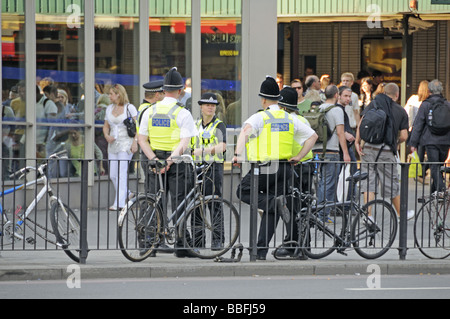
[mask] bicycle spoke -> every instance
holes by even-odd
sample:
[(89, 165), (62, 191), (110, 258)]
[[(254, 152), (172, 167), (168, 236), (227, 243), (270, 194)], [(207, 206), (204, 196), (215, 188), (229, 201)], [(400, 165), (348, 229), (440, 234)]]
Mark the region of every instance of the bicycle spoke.
[(385, 254), (391, 247), (395, 238), (397, 230), (397, 217), (392, 205), (382, 200), (375, 200), (365, 204), (353, 222), (352, 229), (352, 241), (356, 251), (359, 255), (367, 259), (373, 259), (378, 258)]
[(415, 243), (423, 255), (431, 259), (443, 259), (450, 256), (450, 233), (449, 229), (450, 225), (450, 219), (448, 211), (448, 201), (435, 198), (433, 198), (423, 204), (416, 217), (414, 225), (414, 231)]

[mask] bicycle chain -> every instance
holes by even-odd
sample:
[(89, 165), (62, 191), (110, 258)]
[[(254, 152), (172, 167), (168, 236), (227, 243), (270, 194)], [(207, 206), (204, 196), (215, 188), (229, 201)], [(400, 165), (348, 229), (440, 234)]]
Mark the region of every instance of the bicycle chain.
[(61, 244), (59, 244), (55, 241), (53, 241), (50, 239), (42, 235), (30, 226), (29, 222), (33, 224), (39, 228), (55, 236), (56, 237), (55, 233), (51, 230), (50, 230), (38, 223), (28, 218), (26, 218), (25, 221), (25, 225), (38, 236), (44, 240), (54, 245), (58, 246)]

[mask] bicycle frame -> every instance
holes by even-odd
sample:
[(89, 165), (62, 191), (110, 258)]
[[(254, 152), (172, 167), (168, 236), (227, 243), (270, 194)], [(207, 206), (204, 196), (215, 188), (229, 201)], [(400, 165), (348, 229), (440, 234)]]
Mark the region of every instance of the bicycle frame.
[[(305, 214), (309, 218), (313, 217), (313, 222), (325, 233), (329, 235), (335, 239), (337, 246), (335, 247), (339, 253), (344, 254), (343, 251), (357, 241), (351, 240), (351, 229), (350, 231), (351, 223), (351, 217), (354, 211), (358, 215), (363, 215), (368, 217), (366, 213), (362, 211), (361, 207), (355, 203), (351, 201), (347, 201), (340, 203), (331, 203), (317, 206), (313, 212), (311, 207), (306, 208), (310, 211)], [(341, 234), (337, 234), (334, 230), (330, 229), (326, 224), (317, 217), (318, 213), (325, 210), (327, 208), (332, 208), (337, 206), (340, 207), (352, 207), (348, 212), (343, 212), (343, 214), (347, 214), (349, 218), (345, 218), (346, 223), (341, 230)], [(363, 239), (371, 237), (372, 233), (368, 233), (365, 237), (358, 237)], [(306, 221), (310, 222), (310, 219)]]
[[(51, 204), (55, 201), (59, 201), (62, 206), (63, 204), (59, 198), (53, 195), (53, 191), (50, 184), (49, 180), (45, 174), (44, 169), (47, 164), (43, 164), (37, 168), (29, 166), (24, 168), (20, 170), (11, 176), (16, 176), (20, 174), (25, 175), (31, 172), (35, 172), (41, 177), (37, 178), (37, 177), (31, 181), (12, 188), (0, 193), (1, 197), (12, 194), (20, 190), (26, 189), (34, 185), (43, 184), (42, 188), (33, 200), (27, 207), (24, 213), (16, 218), (16, 216), (13, 217), (13, 221), (15, 221), (15, 226), (14, 230), (23, 225), (30, 214), (34, 211), (38, 204), (44, 197), (48, 192), (49, 196), (49, 203)], [(0, 214), (2, 217), (3, 224), (3, 228), (10, 223), (1, 203), (0, 204)], [(14, 237), (20, 240), (25, 239), (18, 232), (14, 231), (13, 234)], [(65, 152), (60, 153), (53, 155), (56, 156)]]
[[(199, 188), (203, 181), (199, 181), (199, 177), (211, 167), (212, 163), (211, 163), (199, 174), (194, 174), (195, 180), (195, 185), (182, 201), (172, 213), (170, 217), (168, 217), (163, 213), (164, 223), (164, 228), (168, 230), (168, 223), (173, 222), (175, 226), (179, 225), (187, 213), (196, 205), (197, 201), (201, 196), (200, 195)], [(160, 188), (157, 192), (154, 199), (155, 203), (159, 204), (162, 198), (166, 202), (165, 195), (165, 190), (163, 184), (162, 174), (158, 173), (158, 176)], [(137, 200), (138, 196), (137, 196), (130, 200), (120, 214), (118, 223), (121, 224), (127, 212), (126, 207), (129, 207)], [(189, 164), (191, 164), (195, 171), (196, 167), (190, 156), (185, 157), (181, 156), (181, 160), (187, 162), (185, 161), (189, 160)], [(175, 220), (176, 216), (181, 212), (182, 212), (176, 221)], [(213, 197), (216, 195), (212, 195)]]
[[(175, 226), (179, 224), (183, 219), (188, 211), (195, 207), (197, 200), (200, 196), (199, 187), (204, 182), (199, 180), (199, 177), (210, 168), (212, 164), (209, 164), (204, 171), (199, 174), (194, 174), (195, 178), (195, 184), (191, 191), (190, 191), (173, 212), (171, 216), (167, 218), (166, 228), (169, 222), (173, 222)], [(156, 200), (158, 203), (165, 192), (161, 187), (156, 196)], [(163, 185), (162, 180), (162, 175), (158, 174), (160, 185)], [(176, 222), (175, 221), (176, 216), (181, 212), (182, 212)], [(195, 171), (195, 166), (192, 161), (192, 165)]]

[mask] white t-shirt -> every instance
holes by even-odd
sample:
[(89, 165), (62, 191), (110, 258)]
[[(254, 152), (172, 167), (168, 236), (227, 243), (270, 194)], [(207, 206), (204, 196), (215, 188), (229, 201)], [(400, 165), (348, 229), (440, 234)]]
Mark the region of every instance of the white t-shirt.
[[(178, 114), (176, 121), (177, 124), (180, 129), (180, 138), (190, 138), (196, 136), (198, 134), (192, 114), (187, 110), (183, 108)], [(156, 105), (146, 109), (143, 115), (139, 128), (139, 135), (149, 136), (148, 127), (148, 123), (150, 116), (154, 111), (151, 111), (153, 107), (158, 107)], [(172, 105), (178, 101), (173, 98), (169, 97), (165, 97), (160, 103), (162, 105)]]

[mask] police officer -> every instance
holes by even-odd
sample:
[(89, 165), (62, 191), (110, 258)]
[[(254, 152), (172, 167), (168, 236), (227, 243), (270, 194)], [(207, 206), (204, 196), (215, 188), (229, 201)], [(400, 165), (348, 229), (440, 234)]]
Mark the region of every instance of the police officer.
[[(137, 131), (139, 132), (140, 123), (143, 115), (147, 109), (147, 108), (157, 102), (162, 101), (165, 95), (163, 88), (163, 81), (161, 80), (149, 82), (143, 85), (143, 87), (145, 90), (145, 97), (141, 105), (139, 106), (137, 119), (136, 121)], [(142, 168), (144, 173), (143, 174), (145, 181), (145, 186), (148, 190), (148, 164), (147, 159), (141, 149), (140, 155), (140, 159)]]
[[(165, 95), (164, 99), (150, 106), (142, 115), (139, 131), (139, 144), (146, 157), (151, 160), (166, 160), (167, 166), (161, 170), (166, 182), (165, 188), (170, 194), (171, 203), (173, 208), (177, 207), (185, 197), (190, 187), (191, 176), (189, 174), (188, 165), (184, 163), (174, 163), (172, 157), (181, 156), (190, 146), (191, 138), (197, 135), (194, 121), (191, 113), (176, 101), (184, 88), (184, 83), (181, 75), (176, 68), (172, 68), (166, 75), (164, 79), (163, 88)], [(158, 179), (155, 173), (151, 171), (149, 181), (149, 189), (150, 193), (155, 193), (159, 188)], [(180, 250), (175, 250), (176, 257), (187, 257), (186, 251)], [(182, 242), (179, 238), (174, 248), (180, 248)]]
[[(314, 167), (312, 163), (313, 156), (313, 152), (309, 151), (299, 164), (294, 166), (294, 172), (293, 178), (288, 181), (289, 185), (293, 184), (294, 187), (298, 189), (303, 193), (307, 193), (311, 190)], [(280, 93), (283, 99), (279, 102), (279, 106), (294, 117), (296, 117), (303, 123), (310, 126), (309, 122), (304, 117), (299, 114), (298, 104), (298, 94), (296, 89), (289, 87), (285, 87)], [(298, 241), (298, 230), (294, 216), (299, 212), (295, 210), (291, 215), (289, 221), (286, 226), (287, 229), (285, 241)], [(287, 247), (276, 250), (277, 257), (294, 256), (297, 250)], [(299, 154), (297, 153), (303, 149), (301, 142), (294, 139), (293, 146), (293, 154)], [(292, 207), (297, 208), (299, 203), (298, 202), (292, 203), (288, 201), (288, 208)], [(296, 256), (306, 260), (307, 256)]]
[[(203, 191), (204, 195), (213, 195), (222, 196), (222, 191), (224, 163), (224, 155), (226, 148), (226, 126), (216, 115), (216, 109), (219, 104), (216, 94), (212, 93), (204, 93), (198, 103), (200, 105), (201, 117), (196, 123), (198, 135), (192, 139), (192, 153), (198, 166), (213, 162), (211, 168), (206, 172), (203, 183)], [(221, 205), (218, 201), (212, 211), (211, 219), (213, 224), (219, 226), (213, 234), (212, 242), (211, 246), (212, 250), (219, 250), (223, 249), (224, 237), (223, 214), (221, 209)], [(194, 235), (193, 238), (198, 238), (201, 242), (204, 236), (201, 236), (201, 230), (200, 234)], [(203, 245), (206, 243), (200, 242), (194, 244)], [(195, 229), (201, 229), (200, 227)]]
[(163, 89), (163, 84), (164, 84), (163, 80), (159, 80), (155, 81), (149, 82), (143, 85), (143, 87), (145, 90), (145, 96), (143, 101), (138, 110), (137, 128), (138, 127), (139, 129), (140, 119), (140, 115), (142, 115), (148, 107), (155, 103), (163, 100), (165, 95), (165, 93)]
[[(281, 214), (284, 220), (288, 220), (290, 213), (287, 208), (285, 195), (288, 179), (291, 175), (291, 162), (299, 162), (313, 147), (317, 137), (314, 131), (297, 118), (290, 115), (279, 107), (278, 102), (281, 98), (279, 88), (274, 78), (268, 76), (261, 86), (260, 95), (263, 110), (250, 117), (244, 124), (236, 145), (236, 152), (232, 162), (242, 162), (245, 146), (247, 144), (247, 157), (250, 162), (268, 163), (265, 167), (261, 167), (258, 179), (258, 208), (264, 211), (261, 221), (257, 244), (258, 248), (257, 255), (257, 260), (265, 260), (268, 250), (268, 245), (272, 238)], [(237, 196), (244, 202), (249, 204), (251, 195), (251, 172), (244, 177), (237, 190)], [(293, 142), (296, 138), (304, 147), (298, 154), (293, 154)]]

